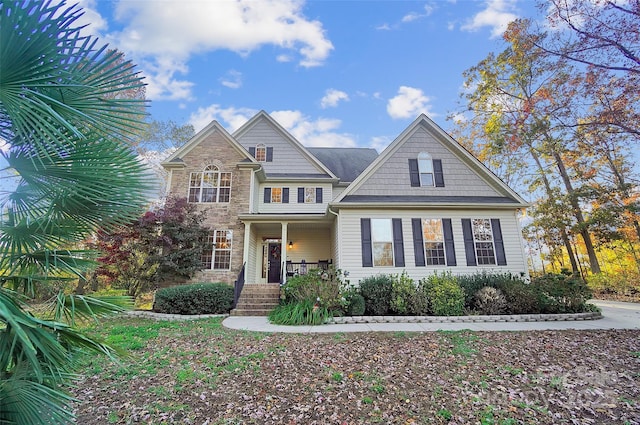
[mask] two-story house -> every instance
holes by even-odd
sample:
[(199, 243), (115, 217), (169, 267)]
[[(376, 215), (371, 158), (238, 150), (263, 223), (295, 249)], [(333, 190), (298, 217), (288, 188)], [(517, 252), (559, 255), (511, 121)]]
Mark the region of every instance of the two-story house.
[(380, 154), (368, 148), (306, 148), (263, 110), (231, 135), (214, 120), (162, 164), (169, 172), (169, 192), (205, 207), (208, 215), (206, 223), (211, 229), (203, 259), (206, 268), (193, 280), (234, 282), (242, 269), (246, 284), (282, 283), (290, 275), (330, 264), (348, 273), (351, 282), (357, 284), (360, 279), (381, 273), (407, 273), (416, 280), (438, 271), (450, 271), (455, 274), (470, 274), (485, 270), (521, 274), (528, 273), (517, 213), (528, 205), (523, 199), (425, 115), (421, 115)]

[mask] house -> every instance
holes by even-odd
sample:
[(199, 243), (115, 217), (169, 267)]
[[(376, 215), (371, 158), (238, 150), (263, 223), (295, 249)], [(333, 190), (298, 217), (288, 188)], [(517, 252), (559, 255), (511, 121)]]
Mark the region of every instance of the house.
[(240, 276), (247, 285), (284, 282), (288, 276), (330, 264), (348, 273), (350, 282), (357, 284), (360, 279), (377, 274), (406, 272), (416, 280), (436, 272), (449, 271), (455, 274), (469, 274), (485, 271), (527, 274), (527, 261), (524, 253), (518, 215), (527, 205), (523, 199), (425, 115), (421, 115), (379, 155), (371, 148), (317, 148), (305, 147), (263, 110), (231, 135), (214, 120), (163, 163), (169, 174), (169, 193), (185, 197), (207, 209), (206, 225), (212, 228), (203, 258), (206, 268), (193, 280), (234, 282)]

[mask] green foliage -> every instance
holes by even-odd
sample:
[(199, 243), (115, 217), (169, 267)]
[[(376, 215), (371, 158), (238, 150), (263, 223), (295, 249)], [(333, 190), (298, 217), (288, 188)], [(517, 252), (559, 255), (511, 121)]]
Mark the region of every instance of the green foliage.
[(153, 310), (160, 313), (179, 314), (195, 315), (196, 314), (217, 314), (228, 313), (232, 308), (234, 297), (234, 288), (224, 283), (197, 283), (195, 284), (177, 286), (159, 289), (156, 293)]
[(531, 284), (540, 295), (541, 307), (543, 313), (575, 313), (585, 311), (586, 305), (586, 301), (591, 298), (592, 294), (584, 280), (580, 277), (576, 275), (558, 274), (549, 274), (532, 279)]
[(331, 311), (342, 309), (343, 304), (341, 275), (340, 271), (333, 270), (327, 271), (319, 269), (312, 269), (306, 274), (288, 278), (286, 283), (283, 287), (285, 297), (284, 302), (310, 301), (315, 304), (316, 303)]
[(361, 316), (365, 314), (366, 308), (365, 300), (363, 296), (358, 293), (354, 292), (349, 294), (345, 298), (347, 303), (346, 312), (347, 316)]
[(325, 307), (317, 304), (310, 300), (307, 299), (299, 301), (295, 301), (280, 305), (270, 312), (268, 320), (272, 323), (282, 325), (319, 325), (327, 322), (330, 316), (329, 310)]
[(462, 275), (455, 277), (465, 293), (465, 307), (469, 309), (473, 308), (474, 299), (477, 292), (484, 287), (491, 287), (501, 289), (506, 286), (508, 286), (513, 282), (523, 282), (520, 278), (509, 273), (489, 273), (483, 270), (483, 272), (470, 275)]
[(402, 274), (393, 276), (391, 296), (390, 309), (393, 314), (404, 315), (410, 313), (409, 305), (411, 301), (416, 295), (417, 292), (415, 282), (407, 274), (404, 270)]
[(427, 290), (428, 288), (423, 279), (417, 283), (414, 295), (408, 300), (409, 313), (413, 315), (420, 316), (425, 316), (429, 314), (430, 310), (428, 294)]
[(507, 314), (536, 314), (541, 313), (540, 297), (538, 292), (535, 287), (520, 280), (514, 280), (510, 282), (503, 282), (500, 287), (507, 301)]
[(620, 271), (595, 274), (588, 277), (587, 280), (588, 287), (592, 290), (595, 296), (604, 298), (619, 297), (623, 299), (635, 300), (640, 301), (640, 274), (636, 272), (621, 270)]
[(390, 309), (390, 305), (393, 287), (393, 278), (389, 275), (380, 274), (380, 275), (369, 277), (361, 280), (359, 284), (360, 293), (365, 300), (366, 312), (371, 315), (384, 315), (388, 313)]
[(464, 312), (464, 292), (457, 282), (456, 278), (449, 273), (444, 273), (440, 274), (436, 273), (423, 280), (424, 289), (430, 302), (430, 307), (431, 313), (437, 316), (449, 316), (462, 315)]
[(60, 321), (100, 317), (123, 309), (110, 303), (96, 301), (91, 298), (59, 295), (52, 316), (42, 320), (28, 313), (18, 294), (6, 286), (30, 294), (43, 282), (84, 277), (95, 265), (95, 252), (79, 248), (84, 241), (99, 229), (112, 229), (131, 221), (142, 211), (153, 183), (147, 171), (127, 144), (136, 132), (144, 115), (144, 84), (131, 63), (124, 60), (120, 53), (99, 46), (97, 39), (82, 35), (77, 19), (83, 14), (77, 6), (36, 0), (25, 2), (2, 2), (0, 10), (0, 138), (8, 142), (9, 150), (2, 153), (7, 166), (3, 172), (13, 180), (0, 195), (0, 389), (0, 423), (35, 424), (62, 424), (74, 421), (71, 400), (64, 390), (73, 377), (78, 353), (84, 352), (114, 354), (111, 348)]

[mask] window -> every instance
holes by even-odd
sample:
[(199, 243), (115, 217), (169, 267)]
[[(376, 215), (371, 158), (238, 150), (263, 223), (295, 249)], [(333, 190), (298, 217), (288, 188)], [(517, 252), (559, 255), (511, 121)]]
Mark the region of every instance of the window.
[(443, 229), (442, 224), (442, 220), (438, 219), (423, 219), (422, 222), (423, 236), (426, 265), (446, 265), (445, 254), (445, 249)]
[(320, 187), (298, 187), (298, 203), (323, 203), (323, 189)]
[(264, 190), (264, 203), (289, 203), (289, 187), (265, 187)]
[(315, 203), (316, 188), (312, 187), (305, 187), (304, 190), (304, 203)]
[(271, 188), (271, 202), (274, 203), (282, 203), (282, 188), (278, 187), (273, 187), (275, 188)]
[(216, 230), (208, 235), (205, 247), (201, 258), (204, 269), (223, 270), (229, 270), (231, 266), (232, 230)]
[(472, 222), (473, 235), (475, 252), (478, 265), (496, 265), (496, 260), (494, 248), (493, 234), (491, 224), (491, 220), (487, 219), (473, 219)]
[(202, 203), (210, 203), (219, 202), (224, 203), (229, 202), (231, 185), (232, 173), (219, 171), (218, 167), (210, 165), (205, 168), (203, 172), (193, 172), (190, 174), (189, 195), (189, 202)]
[(258, 144), (255, 149), (255, 159), (260, 162), (265, 162), (266, 160), (266, 152), (267, 150), (265, 145), (263, 144)]
[(392, 223), (391, 219), (371, 219), (371, 229), (373, 253), (373, 266), (394, 266), (393, 249), (393, 238)]
[(434, 186), (434, 175), (433, 164), (431, 156), (425, 152), (421, 152), (418, 156), (418, 164), (420, 183), (421, 186)]

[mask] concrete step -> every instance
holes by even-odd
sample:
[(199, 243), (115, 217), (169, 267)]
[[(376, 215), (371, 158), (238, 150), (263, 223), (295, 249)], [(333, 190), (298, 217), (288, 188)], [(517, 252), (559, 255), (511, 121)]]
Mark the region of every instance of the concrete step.
[(262, 303), (252, 303), (239, 301), (235, 309), (271, 309), (275, 308), (279, 303), (278, 302)]
[(233, 309), (230, 313), (231, 316), (268, 316), (269, 314), (273, 309)]

